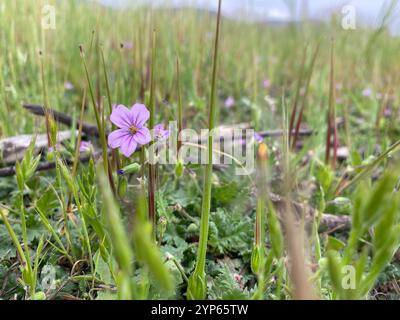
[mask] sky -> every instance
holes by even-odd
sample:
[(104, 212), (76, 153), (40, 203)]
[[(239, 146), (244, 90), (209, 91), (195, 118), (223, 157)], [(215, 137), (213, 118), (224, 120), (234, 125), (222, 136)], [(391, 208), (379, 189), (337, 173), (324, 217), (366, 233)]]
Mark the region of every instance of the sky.
[[(325, 19), (331, 16), (332, 12), (340, 13), (344, 5), (353, 5), (356, 10), (357, 19), (361, 24), (378, 25), (381, 17), (380, 13), (383, 5), (391, 0), (223, 0), (223, 10), (224, 14), (232, 17), (243, 17), (243, 15), (250, 16), (254, 19), (265, 20), (284, 21), (288, 21), (299, 18), (306, 10), (309, 17), (315, 19)], [(182, 6), (193, 6), (202, 8), (216, 10), (218, 0), (91, 0), (116, 7), (123, 7), (129, 5), (137, 5), (141, 3), (150, 3), (155, 5)], [(397, 16), (391, 24), (391, 28), (393, 32), (400, 34), (400, 4), (397, 8)], [(296, 13), (291, 12), (287, 3), (295, 3)]]

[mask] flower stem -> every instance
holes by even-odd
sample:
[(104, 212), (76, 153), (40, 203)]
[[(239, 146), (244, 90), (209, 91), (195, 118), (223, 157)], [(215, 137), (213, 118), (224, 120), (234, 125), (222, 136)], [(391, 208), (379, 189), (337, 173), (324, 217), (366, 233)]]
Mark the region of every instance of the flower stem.
[(177, 53), (176, 61), (177, 85), (178, 105), (178, 125), (177, 146), (177, 153), (178, 155), (182, 145), (182, 143), (179, 138), (180, 132), (182, 131), (183, 127), (183, 113), (182, 98), (181, 91), (180, 70), (180, 63), (179, 56)]
[(51, 115), (49, 112), (49, 104), (48, 100), (47, 89), (45, 79), (45, 71), (44, 66), (43, 55), (42, 51), (39, 51), (39, 55), (41, 67), (41, 75), (43, 94), (43, 103), (44, 101), (43, 107), (45, 115), (46, 123), (46, 131), (48, 142), (48, 148), (53, 147), (53, 149), (57, 141), (52, 141), (50, 125), (51, 121), (50, 119)]
[[(295, 149), (299, 137), (300, 127), (303, 119), (305, 108), (306, 108), (307, 100), (313, 73), (315, 66), (316, 60), (318, 56), (320, 48), (320, 43), (318, 43), (313, 55), (311, 63), (310, 69), (307, 76), (305, 90), (303, 97), (296, 126), (295, 127), (295, 132), (293, 137), (292, 148), (293, 149)], [(289, 138), (292, 134), (292, 132), (289, 132)]]
[[(151, 151), (149, 154), (149, 180), (148, 185), (149, 219), (153, 226), (154, 235), (156, 230), (156, 209), (155, 202), (156, 182), (155, 165), (151, 163), (155, 162), (151, 160), (154, 156)], [(153, 130), (155, 125), (155, 79), (156, 57), (156, 30), (153, 30), (152, 51), (151, 71), (150, 90), (150, 99), (149, 103), (150, 115), (149, 124), (150, 130)]]
[[(110, 177), (109, 173), (108, 158), (108, 149), (105, 135), (104, 128), (102, 124), (97, 106), (96, 101), (91, 83), (87, 66), (83, 48), (82, 46), (79, 46), (80, 52), (81, 57), (85, 72), (86, 79), (88, 84), (89, 91), (92, 102), (93, 108), (95, 115), (97, 127), (98, 127), (99, 135), (102, 147), (103, 158), (104, 168), (105, 174), (109, 176)], [(113, 189), (115, 187), (110, 179), (110, 184)]]
[[(110, 89), (107, 70), (104, 56), (104, 52), (102, 48), (101, 46), (100, 49), (104, 75), (106, 88), (108, 105), (109, 109), (109, 115), (111, 115), (112, 111), (112, 103)], [(121, 169), (121, 165), (120, 160), (119, 153), (117, 149), (113, 149), (112, 152), (113, 158), (115, 161), (116, 166), (115, 166), (117, 170)], [(116, 125), (112, 123), (112, 131), (116, 131), (117, 127)]]
[[(335, 78), (334, 67), (335, 66), (334, 59), (334, 41), (332, 38), (331, 51), (331, 61), (330, 82), (330, 86), (329, 105), (328, 120), (327, 118), (328, 123), (326, 143), (326, 149), (325, 162), (327, 165), (331, 164), (333, 170), (336, 166), (337, 156), (337, 148), (338, 144), (337, 137), (336, 112), (335, 82)], [(332, 151), (332, 143), (333, 145), (333, 155), (331, 155)]]
[(209, 218), (211, 202), (212, 179), (213, 161), (213, 138), (211, 132), (215, 127), (216, 107), (215, 109), (217, 64), (221, 16), (221, 6), (222, 0), (219, 0), (216, 33), (214, 48), (212, 79), (209, 112), (209, 130), (210, 130), (208, 138), (208, 162), (205, 169), (202, 205), (199, 246), (195, 270), (189, 281), (188, 292), (188, 299), (204, 299), (206, 295), (205, 268), (205, 263), (207, 248), (209, 225)]

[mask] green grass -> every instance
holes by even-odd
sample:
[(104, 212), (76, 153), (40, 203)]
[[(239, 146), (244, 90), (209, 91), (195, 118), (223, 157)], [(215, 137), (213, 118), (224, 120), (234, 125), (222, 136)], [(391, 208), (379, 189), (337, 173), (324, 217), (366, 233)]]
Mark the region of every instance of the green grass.
[[(399, 178), (397, 146), (399, 138), (400, 74), (399, 56), (400, 38), (391, 36), (386, 29), (345, 31), (340, 26), (340, 17), (335, 17), (327, 24), (306, 23), (281, 26), (222, 19), (217, 66), (214, 54), (216, 15), (190, 9), (179, 10), (142, 8), (118, 10), (79, 1), (54, 1), (56, 12), (56, 30), (41, 29), (42, 7), (39, 1), (3, 0), (0, 7), (0, 138), (21, 134), (46, 132), (45, 118), (35, 117), (23, 109), (23, 103), (45, 104), (78, 120), (85, 95), (84, 120), (98, 126), (102, 138), (91, 139), (96, 149), (103, 150), (102, 156), (71, 170), (64, 161), (76, 157), (75, 138), (54, 154), (46, 151), (37, 159), (29, 151), (17, 169), (17, 177), (0, 178), (0, 298), (59, 299), (73, 296), (80, 299), (186, 299), (187, 287), (195, 268), (207, 286), (207, 299), (288, 299), (308, 296), (295, 285), (303, 281), (312, 284), (312, 295), (324, 299), (349, 299), (399, 298), (398, 285), (399, 265), (392, 257), (399, 245), (398, 182)], [(112, 129), (108, 119), (113, 103), (130, 105), (143, 101), (152, 111), (151, 125), (179, 120), (180, 126), (197, 130), (210, 126), (246, 123), (257, 131), (286, 128), (289, 124), (296, 101), (303, 111), (301, 127), (314, 130), (312, 137), (296, 139), (302, 144), (290, 148), (287, 134), (282, 138), (266, 138), (268, 158), (260, 170), (250, 177), (234, 176), (234, 167), (208, 169), (204, 179), (202, 167), (193, 165), (181, 166), (150, 166), (157, 176), (151, 180), (156, 208), (156, 228), (147, 220), (147, 164), (142, 162), (146, 152), (138, 152), (129, 160), (114, 152), (107, 160), (104, 131)], [(277, 219), (280, 214), (291, 216), (293, 208), (285, 203), (279, 206), (265, 194), (265, 189), (316, 210), (315, 219), (298, 229), (287, 229), (291, 219), (284, 219), (282, 229)], [(340, 146), (348, 149), (350, 155), (333, 166), (325, 165), (328, 113), (338, 118), (338, 138)], [(335, 214), (349, 214), (353, 224), (350, 231), (334, 230), (318, 234), (321, 214), (329, 208)], [(298, 265), (289, 268), (286, 260), (291, 253), (290, 242), (304, 238), (306, 267)], [(356, 289), (344, 290), (342, 268), (349, 265), (356, 269)], [(33, 173), (38, 160), (56, 160), (56, 169), (43, 173)], [(136, 161), (142, 167), (129, 175), (117, 176), (116, 170)], [(267, 217), (265, 239), (257, 238), (258, 255), (253, 252), (257, 216), (257, 236), (263, 235), (264, 213)], [(283, 245), (283, 230), (300, 230), (292, 237)], [(46, 267), (54, 269), (55, 281), (48, 287)], [(224, 101), (231, 96), (236, 100), (233, 109), (224, 108)], [(373, 97), (363, 97), (364, 88), (372, 88)], [(80, 46), (84, 49), (87, 74), (82, 64)], [(268, 89), (262, 86), (266, 78), (272, 83)], [(49, 130), (73, 129), (57, 125)], [(260, 174), (269, 182), (253, 179)], [(73, 84), (72, 90), (66, 89), (66, 82)], [(189, 298), (203, 297), (204, 291)], [(344, 202), (348, 205), (344, 211), (339, 204)], [(198, 254), (199, 234), (202, 249)], [(202, 200), (211, 207), (201, 207)]]

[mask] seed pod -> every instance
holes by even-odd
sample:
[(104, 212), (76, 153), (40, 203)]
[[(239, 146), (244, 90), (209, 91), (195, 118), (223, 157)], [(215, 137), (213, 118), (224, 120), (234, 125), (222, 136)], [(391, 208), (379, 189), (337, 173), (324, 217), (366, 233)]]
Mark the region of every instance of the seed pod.
[(259, 274), (262, 270), (261, 271), (262, 267), (264, 258), (264, 250), (262, 246), (254, 246), (253, 248), (251, 260), (251, 268), (253, 273), (255, 274)]
[(181, 177), (183, 173), (184, 169), (184, 166), (182, 162), (180, 161), (178, 161), (175, 168), (175, 173), (177, 177)]
[(137, 163), (133, 163), (125, 167), (118, 171), (118, 174), (121, 175), (130, 174), (134, 174), (138, 173), (141, 168), (141, 166)]
[(126, 178), (125, 177), (121, 177), (119, 180), (118, 185), (118, 194), (120, 198), (124, 198), (125, 195), (127, 190), (128, 184), (128, 182)]
[(205, 278), (206, 276), (204, 272), (201, 276), (196, 270), (191, 277), (190, 277), (187, 290), (187, 299), (190, 300), (204, 300), (206, 297), (206, 288), (207, 290)]

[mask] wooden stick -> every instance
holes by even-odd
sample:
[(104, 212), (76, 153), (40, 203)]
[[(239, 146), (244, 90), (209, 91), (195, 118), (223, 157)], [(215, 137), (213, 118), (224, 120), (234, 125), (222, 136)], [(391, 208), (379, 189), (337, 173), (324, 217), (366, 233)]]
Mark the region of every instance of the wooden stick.
[[(36, 172), (41, 172), (55, 169), (56, 165), (56, 163), (51, 161), (47, 162), (40, 162), (36, 168)], [(10, 166), (8, 167), (0, 168), (0, 177), (3, 177), (14, 176), (16, 172), (15, 167), (16, 166)], [(84, 155), (86, 156), (82, 156), (79, 158), (79, 162), (88, 162), (92, 156), (90, 156), (92, 155)], [(66, 159), (65, 162), (68, 165), (73, 165), (73, 159)], [(101, 154), (99, 153), (95, 153), (93, 156), (95, 158), (99, 158), (97, 157)]]
[[(72, 117), (69, 116), (61, 112), (57, 111), (53, 109), (49, 109), (49, 111), (53, 114), (54, 120), (65, 125), (70, 126), (72, 125), (73, 121)], [(41, 116), (45, 116), (45, 112), (43, 106), (39, 105), (29, 104), (23, 104), (23, 107), (27, 110), (36, 115)], [(99, 135), (97, 127), (93, 125), (84, 122), (82, 128), (82, 132), (89, 136), (97, 136)], [(79, 121), (77, 121), (77, 130), (79, 127)]]
[[(66, 125), (71, 126), (73, 122), (72, 117), (69, 116), (61, 112), (57, 111), (53, 109), (48, 110), (54, 115), (54, 120), (58, 122)], [(45, 114), (42, 106), (38, 105), (30, 104), (24, 104), (23, 107), (27, 110), (36, 115), (41, 116), (45, 116)], [(96, 126), (83, 122), (82, 131), (88, 136), (98, 136), (98, 131)], [(270, 137), (279, 137), (283, 135), (283, 130), (279, 129), (272, 130), (264, 131), (259, 133), (263, 138)], [(301, 129), (298, 134), (305, 137), (313, 135), (314, 131), (310, 129)], [(229, 127), (233, 129), (237, 127), (233, 125)], [(79, 120), (77, 123), (77, 128), (79, 128)], [(223, 126), (224, 130), (228, 128), (227, 126)], [(296, 134), (293, 130), (292, 135)]]

